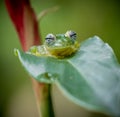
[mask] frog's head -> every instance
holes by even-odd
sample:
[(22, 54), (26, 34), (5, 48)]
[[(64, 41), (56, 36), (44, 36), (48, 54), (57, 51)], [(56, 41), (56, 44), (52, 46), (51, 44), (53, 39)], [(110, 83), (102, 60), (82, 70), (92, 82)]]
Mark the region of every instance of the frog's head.
[(76, 33), (73, 31), (68, 31), (64, 34), (58, 34), (54, 35), (52, 34), (48, 34), (45, 39), (45, 46), (48, 52), (52, 55), (59, 57), (62, 56), (60, 57), (68, 56), (75, 52), (79, 47), (79, 44), (76, 39)]

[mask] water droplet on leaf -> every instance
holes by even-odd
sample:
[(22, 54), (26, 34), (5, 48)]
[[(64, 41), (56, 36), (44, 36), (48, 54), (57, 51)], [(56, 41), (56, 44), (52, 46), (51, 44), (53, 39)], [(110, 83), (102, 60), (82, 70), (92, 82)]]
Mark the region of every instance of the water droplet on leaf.
[(50, 84), (55, 82), (58, 76), (57, 74), (54, 74), (46, 72), (38, 76), (39, 77), (39, 81), (42, 82), (46, 83), (50, 83)]

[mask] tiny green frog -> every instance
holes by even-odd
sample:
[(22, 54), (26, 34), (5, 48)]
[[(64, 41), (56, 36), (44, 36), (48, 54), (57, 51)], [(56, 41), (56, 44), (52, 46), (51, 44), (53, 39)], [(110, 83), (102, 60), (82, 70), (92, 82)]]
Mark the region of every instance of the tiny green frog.
[(52, 35), (54, 34), (49, 34), (46, 36), (44, 44), (39, 46), (35, 46), (31, 47), (29, 52), (32, 54), (33, 54), (37, 56), (50, 56), (58, 58), (64, 58), (68, 56), (69, 56), (77, 51), (80, 45), (77, 41), (76, 38), (76, 33), (73, 31), (68, 31), (64, 34), (60, 34)]

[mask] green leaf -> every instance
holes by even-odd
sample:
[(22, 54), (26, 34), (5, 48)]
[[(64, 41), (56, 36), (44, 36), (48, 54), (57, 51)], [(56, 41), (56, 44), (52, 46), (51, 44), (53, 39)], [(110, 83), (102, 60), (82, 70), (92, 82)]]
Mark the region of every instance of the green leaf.
[(30, 74), (37, 80), (41, 82), (50, 83), (56, 83), (64, 94), (70, 99), (77, 104), (90, 110), (101, 112), (114, 116), (120, 116), (120, 66), (112, 49), (109, 45), (103, 42), (99, 37), (95, 36), (95, 37), (90, 38), (81, 43), (81, 46), (79, 50), (72, 57), (63, 59), (59, 59), (51, 57), (47, 57), (43, 56), (39, 57), (17, 50), (16, 51), (20, 60), (22, 64), (29, 74)]

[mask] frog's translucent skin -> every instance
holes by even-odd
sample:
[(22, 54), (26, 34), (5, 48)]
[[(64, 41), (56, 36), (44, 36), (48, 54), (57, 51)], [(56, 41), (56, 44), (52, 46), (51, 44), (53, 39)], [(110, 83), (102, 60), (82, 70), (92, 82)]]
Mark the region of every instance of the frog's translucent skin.
[[(45, 41), (43, 45), (39, 46), (35, 46), (31, 47), (29, 52), (32, 54), (36, 55), (37, 56), (50, 56), (58, 58), (64, 58), (71, 55), (77, 51), (80, 45), (76, 40), (76, 38), (71, 37), (70, 38), (69, 33), (71, 34), (74, 32), (72, 31), (68, 31), (64, 34), (58, 34), (54, 36), (52, 35), (54, 34), (51, 34), (47, 35), (46, 41)], [(49, 38), (49, 42), (48, 40)]]

